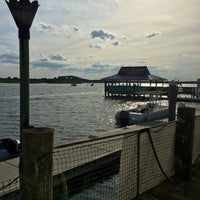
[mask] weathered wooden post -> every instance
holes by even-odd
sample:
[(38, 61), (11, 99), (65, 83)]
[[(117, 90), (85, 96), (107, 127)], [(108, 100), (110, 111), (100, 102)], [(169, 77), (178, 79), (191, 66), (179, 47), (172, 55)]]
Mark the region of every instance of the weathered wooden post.
[(52, 166), (53, 160), (52, 156), (53, 148), (53, 140), (54, 130), (49, 128), (30, 128), (26, 129), (23, 129), (22, 134), (22, 153), (20, 165), (20, 200), (52, 200), (53, 196), (52, 185)]
[(179, 107), (178, 110), (178, 115), (176, 132), (175, 147), (175, 176), (182, 180), (186, 180), (186, 181), (191, 179), (192, 158), (193, 146), (194, 133), (195, 123), (195, 108), (185, 107)]
[(176, 112), (176, 100), (178, 92), (178, 90), (177, 83), (175, 81), (171, 81), (169, 85), (169, 91), (168, 95), (169, 101), (169, 112), (168, 121), (173, 121), (175, 120)]

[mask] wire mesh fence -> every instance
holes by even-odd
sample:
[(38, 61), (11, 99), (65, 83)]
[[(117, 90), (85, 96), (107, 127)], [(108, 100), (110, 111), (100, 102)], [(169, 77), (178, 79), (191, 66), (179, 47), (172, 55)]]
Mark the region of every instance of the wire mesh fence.
[[(38, 159), (31, 163), (24, 162), (23, 166), (18, 166), (21, 167), (17, 169), (18, 173), (20, 170), (20, 175), (15, 178), (11, 180), (1, 182), (0, 185), (0, 200), (14, 200), (27, 199), (31, 200), (40, 199), (47, 200), (45, 199), (51, 200), (50, 195), (52, 194), (51, 190), (52, 186), (52, 182), (53, 178), (51, 174), (52, 174), (52, 152), (48, 154), (46, 154)], [(20, 191), (20, 187), (23, 188), (23, 192)], [(16, 165), (13, 165), (14, 169), (16, 169)], [(23, 155), (21, 155), (21, 160), (23, 159)]]
[(113, 176), (119, 173), (119, 169), (121, 148), (122, 142), (122, 137), (110, 138), (91, 141), (76, 144), (62, 147), (62, 148), (55, 149), (54, 154), (54, 195), (54, 199), (61, 198), (63, 195), (65, 199), (68, 195), (68, 199), (103, 199), (107, 196), (107, 199), (115, 199), (114, 196), (116, 194), (111, 191), (111, 187), (114, 191), (116, 189), (115, 185)]
[[(53, 197), (54, 200), (130, 200), (136, 197), (141, 193), (151, 188), (174, 175), (174, 167), (175, 161), (174, 149), (176, 126), (176, 122), (165, 123), (154, 127), (141, 129), (137, 130), (133, 127), (125, 128), (112, 134), (86, 139), (60, 146), (54, 148), (53, 153), (53, 171), (52, 169)], [(17, 176), (15, 180), (0, 182), (0, 200), (15, 199), (19, 199), (19, 179)], [(200, 144), (200, 116), (195, 118), (195, 127), (193, 155), (195, 161), (200, 154), (199, 148)], [(26, 173), (41, 173), (37, 170), (41, 167), (48, 167), (49, 163), (44, 163), (49, 160), (44, 157), (29, 168), (27, 165)], [(38, 188), (37, 180), (40, 182), (39, 186), (46, 188), (44, 178), (48, 176), (48, 169), (45, 174), (41, 174), (40, 178), (36, 180), (32, 179), (26, 183), (35, 187), (35, 193), (43, 188)], [(44, 181), (44, 185), (40, 183)]]
[(54, 186), (61, 184), (61, 186), (65, 185), (63, 192), (57, 188), (58, 193), (54, 189), (54, 198), (61, 198), (62, 194), (66, 198), (74, 200), (83, 199), (91, 199), (129, 200), (159, 183), (174, 174), (174, 147), (176, 124), (175, 122), (148, 129), (142, 129), (142, 131), (130, 131), (116, 138), (115, 137), (97, 140), (94, 141), (76, 145), (63, 147), (54, 152)]
[(19, 177), (18, 177), (14, 178), (14, 179), (2, 182), (0, 182), (0, 200), (12, 200), (19, 199)]
[(136, 134), (131, 134), (125, 137), (123, 143), (120, 167), (120, 173), (118, 185), (118, 191), (117, 200), (129, 200), (137, 196), (141, 193), (153, 187), (174, 174), (174, 147), (175, 123), (171, 123), (169, 124), (160, 126), (155, 128), (141, 130), (143, 131)]

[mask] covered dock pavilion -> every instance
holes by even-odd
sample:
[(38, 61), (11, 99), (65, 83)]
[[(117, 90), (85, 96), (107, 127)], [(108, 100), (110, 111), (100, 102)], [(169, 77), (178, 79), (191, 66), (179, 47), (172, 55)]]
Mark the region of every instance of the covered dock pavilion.
[(164, 78), (151, 74), (150, 73), (147, 67), (147, 66), (124, 66), (120, 68), (119, 72), (115, 75), (114, 75), (100, 79), (103, 80), (105, 84), (105, 97), (144, 97), (145, 95), (156, 94), (166, 95), (167, 93), (168, 84), (168, 80)]

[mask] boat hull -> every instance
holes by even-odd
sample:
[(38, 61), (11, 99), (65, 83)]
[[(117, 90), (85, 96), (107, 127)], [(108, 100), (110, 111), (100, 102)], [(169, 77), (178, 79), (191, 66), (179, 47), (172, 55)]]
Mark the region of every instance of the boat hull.
[(141, 123), (145, 122), (149, 122), (157, 120), (160, 120), (168, 117), (169, 113), (169, 110), (167, 109), (162, 109), (164, 110), (159, 110), (147, 113), (141, 113), (125, 111), (121, 111), (117, 113), (115, 117), (116, 121), (117, 124), (123, 127), (124, 126), (132, 125)]

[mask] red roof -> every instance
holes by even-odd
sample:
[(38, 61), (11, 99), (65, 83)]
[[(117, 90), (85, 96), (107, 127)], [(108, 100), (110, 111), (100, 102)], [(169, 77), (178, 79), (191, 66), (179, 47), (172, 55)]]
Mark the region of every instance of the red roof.
[(115, 75), (103, 78), (102, 80), (109, 81), (126, 81), (143, 80), (149, 80), (160, 81), (167, 80), (167, 79), (154, 75), (150, 74), (149, 70), (148, 70), (147, 66), (131, 66), (127, 67), (121, 67), (118, 73)]

